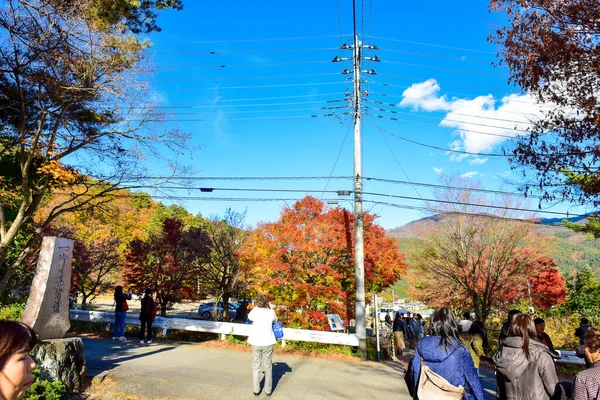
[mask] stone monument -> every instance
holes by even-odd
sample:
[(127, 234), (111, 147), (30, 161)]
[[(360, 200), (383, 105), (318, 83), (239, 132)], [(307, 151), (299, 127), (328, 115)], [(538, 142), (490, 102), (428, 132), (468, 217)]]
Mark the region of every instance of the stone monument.
[(57, 380), (62, 382), (70, 393), (80, 393), (86, 388), (86, 370), (84, 350), (82, 341), (78, 337), (64, 338), (70, 327), (69, 304), (69, 298), (71, 279), (72, 256), (74, 241), (69, 239), (54, 237), (44, 237), (41, 246), (37, 267), (26, 306), (21, 321), (33, 328), (41, 340), (31, 353), (40, 370), (41, 379)]
[(69, 296), (71, 277), (72, 254), (74, 241), (69, 239), (54, 237), (44, 237), (41, 246), (37, 267), (26, 306), (21, 321), (33, 328), (41, 340), (63, 338), (70, 328), (69, 307)]

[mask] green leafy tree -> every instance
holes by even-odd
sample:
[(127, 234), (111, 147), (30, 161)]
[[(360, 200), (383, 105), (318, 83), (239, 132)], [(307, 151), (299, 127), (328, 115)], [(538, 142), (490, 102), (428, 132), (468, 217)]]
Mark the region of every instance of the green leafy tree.
[(248, 231), (244, 225), (245, 213), (236, 212), (229, 208), (222, 217), (216, 216), (211, 218), (207, 231), (210, 241), (211, 253), (206, 263), (200, 265), (197, 277), (200, 286), (208, 293), (212, 294), (216, 297), (215, 306), (219, 301), (223, 301), (223, 318), (229, 319), (228, 301), (246, 287), (246, 283), (240, 272), (240, 251), (249, 235)]
[[(77, 210), (89, 210), (102, 206), (106, 195), (143, 175), (142, 161), (147, 154), (158, 155), (158, 147), (181, 148), (186, 137), (176, 131), (162, 132), (152, 128), (152, 124), (161, 119), (153, 107), (149, 107), (142, 87), (134, 82), (148, 44), (135, 34), (156, 31), (156, 10), (182, 7), (179, 0), (124, 0), (106, 1), (86, 0), (74, 1), (52, 0), (6, 0), (0, 9), (0, 160), (3, 167), (0, 171), (0, 262), (4, 273), (0, 282), (0, 298), (6, 290), (9, 280), (20, 264), (33, 251), (31, 246), (56, 217)], [(13, 248), (19, 232), (25, 229), (52, 190), (65, 192), (69, 195), (47, 213), (34, 228), (34, 233), (13, 261), (7, 264), (9, 250)], [(103, 179), (88, 179), (99, 171), (103, 171)], [(67, 160), (78, 163), (71, 166)]]
[(575, 275), (567, 284), (569, 294), (565, 306), (567, 310), (580, 313), (584, 315), (592, 313), (595, 314), (600, 308), (600, 283), (592, 268), (586, 267)]

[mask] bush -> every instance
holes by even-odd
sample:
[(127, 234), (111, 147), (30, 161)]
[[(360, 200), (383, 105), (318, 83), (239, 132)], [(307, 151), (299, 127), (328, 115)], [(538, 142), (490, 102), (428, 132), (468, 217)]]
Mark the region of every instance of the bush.
[(56, 381), (52, 382), (45, 380), (39, 378), (39, 369), (33, 370), (33, 382), (22, 399), (29, 400), (60, 400), (66, 397), (66, 387), (62, 382)]
[(0, 308), (0, 320), (6, 320), (19, 321), (21, 318), (24, 310), (25, 304), (21, 303), (12, 303), (14, 304), (7, 305)]

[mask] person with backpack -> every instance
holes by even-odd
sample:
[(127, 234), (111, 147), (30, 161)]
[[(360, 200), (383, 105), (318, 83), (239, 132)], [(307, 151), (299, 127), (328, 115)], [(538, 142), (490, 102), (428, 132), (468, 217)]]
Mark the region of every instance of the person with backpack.
[(132, 296), (131, 289), (127, 294), (123, 293), (123, 289), (120, 285), (115, 287), (114, 295), (115, 305), (115, 317), (113, 327), (113, 340), (126, 340), (124, 335), (125, 329), (125, 323), (126, 313), (129, 308), (126, 300), (131, 300)]
[(248, 318), (252, 323), (252, 328), (247, 342), (252, 345), (252, 370), (253, 390), (254, 396), (259, 396), (261, 391), (260, 384), (260, 368), (262, 363), (265, 377), (264, 391), (268, 397), (272, 392), (272, 366), (273, 350), (276, 339), (273, 330), (273, 323), (277, 321), (275, 313), (270, 307), (268, 297), (263, 294), (259, 294), (256, 299), (254, 308), (248, 313)]
[[(152, 297), (153, 290), (148, 287), (145, 291), (145, 295), (141, 302), (141, 309), (139, 318), (141, 322), (140, 339), (140, 343), (145, 344), (143, 343), (152, 344), (152, 323), (154, 322), (157, 312), (157, 308), (155, 302)], [(145, 336), (145, 331), (147, 328), (147, 339)], [(147, 340), (145, 343), (145, 339)]]
[(559, 385), (552, 354), (547, 346), (537, 340), (537, 334), (533, 320), (529, 315), (519, 313), (514, 316), (508, 331), (508, 336), (505, 340), (502, 350), (493, 357), (497, 370), (501, 373), (498, 377), (501, 398), (512, 399), (547, 400), (556, 398), (562, 390)]
[(465, 395), (464, 388), (466, 383), (469, 386), (475, 400), (486, 400), (482, 384), (478, 376), (470, 353), (458, 340), (458, 329), (454, 314), (447, 308), (443, 307), (435, 310), (431, 317), (431, 322), (427, 336), (418, 342), (414, 357), (411, 361), (407, 372), (414, 386), (412, 393), (414, 399), (425, 400), (439, 398), (438, 385), (445, 386), (447, 390), (443, 398), (463, 399)]

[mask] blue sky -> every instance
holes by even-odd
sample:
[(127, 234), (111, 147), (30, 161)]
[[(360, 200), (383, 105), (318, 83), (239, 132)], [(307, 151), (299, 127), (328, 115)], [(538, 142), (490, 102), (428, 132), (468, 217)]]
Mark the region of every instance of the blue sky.
[[(332, 58), (352, 56), (338, 49), (342, 43), (352, 44), (352, 2), (347, 0), (288, 2), (206, 2), (187, 0), (183, 11), (162, 13), (158, 21), (163, 31), (150, 37), (154, 45), (148, 54), (156, 72), (148, 78), (152, 94), (172, 122), (193, 136), (190, 145), (200, 147), (182, 159), (196, 170), (190, 175), (206, 177), (308, 177), (351, 176), (353, 172), (353, 134), (344, 93), (352, 93), (351, 84), (340, 71), (353, 68), (349, 62), (331, 63)], [(363, 91), (368, 91), (363, 126), (363, 176), (371, 178), (440, 184), (440, 173), (462, 175), (480, 182), (486, 189), (516, 190), (509, 182), (520, 182), (519, 171), (511, 171), (506, 157), (485, 156), (502, 152), (516, 133), (513, 128), (524, 129), (540, 108), (530, 98), (507, 84), (507, 71), (492, 66), (497, 48), (486, 40), (495, 25), (503, 24), (503, 15), (489, 13), (485, 2), (381, 2), (357, 1), (359, 30), (364, 43), (378, 46), (381, 50), (365, 52), (366, 57), (377, 55), (383, 62), (364, 62), (363, 69), (375, 69), (378, 75), (364, 75)], [(352, 180), (314, 180), (266, 180), (262, 181), (208, 180), (195, 182), (194, 187), (245, 189), (298, 190), (298, 192), (218, 191), (206, 194), (194, 189), (171, 191), (172, 195), (222, 198), (291, 199), (284, 201), (178, 201), (191, 212), (205, 215), (222, 214), (227, 207), (246, 212), (248, 224), (277, 220), (282, 207), (307, 194), (324, 199), (339, 199), (339, 205), (352, 208), (352, 200), (323, 190), (352, 190)], [(414, 200), (365, 194), (365, 209), (380, 215), (379, 223), (388, 229), (422, 217), (424, 212), (373, 203), (379, 201), (404, 206), (423, 207), (421, 198), (433, 198), (431, 189), (403, 184), (365, 180), (364, 192), (418, 198)], [(432, 146), (478, 154), (451, 153), (402, 140), (398, 136)], [(568, 207), (559, 205), (551, 210), (563, 212)], [(537, 209), (535, 200), (528, 205)]]

